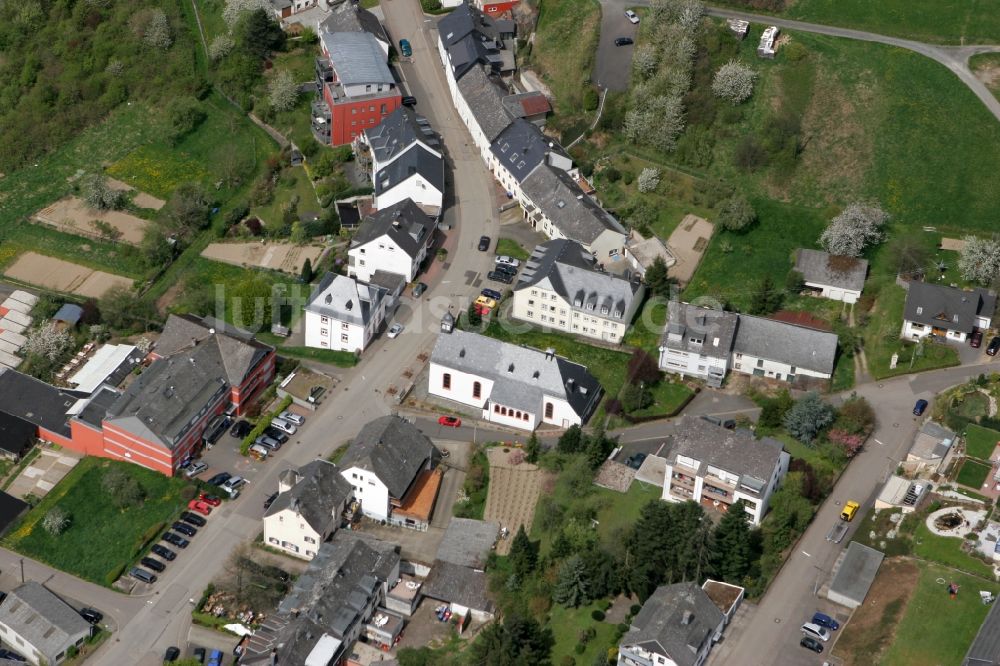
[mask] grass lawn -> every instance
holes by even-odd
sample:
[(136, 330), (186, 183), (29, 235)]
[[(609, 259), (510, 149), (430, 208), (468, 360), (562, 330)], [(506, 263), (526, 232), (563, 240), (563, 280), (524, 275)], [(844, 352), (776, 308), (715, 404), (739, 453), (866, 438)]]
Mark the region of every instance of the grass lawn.
[[(598, 608), (597, 603), (577, 608), (567, 608), (554, 604), (549, 615), (548, 627), (552, 632), (555, 642), (551, 654), (551, 664), (562, 664), (565, 657), (574, 657), (577, 664), (593, 664), (598, 654), (604, 654), (612, 645), (616, 627), (610, 623), (594, 620), (590, 613)], [(580, 654), (574, 650), (580, 642), (579, 633), (588, 628), (593, 628), (596, 633), (595, 637), (585, 644), (587, 648)]]
[(251, 208), (251, 214), (256, 216), (269, 228), (273, 229), (283, 227), (283, 214), (284, 206), (290, 202), (293, 196), (298, 196), (297, 209), (299, 213), (310, 212), (320, 213), (321, 209), (316, 197), (315, 191), (304, 168), (300, 167), (290, 167), (284, 170), (274, 191), (274, 197), (271, 203), (265, 206)]
[[(39, 504), (21, 519), (3, 541), (6, 546), (65, 571), (102, 585), (111, 585), (122, 570), (138, 556), (150, 541), (158, 536), (166, 523), (175, 517), (182, 507), (181, 490), (191, 485), (181, 479), (168, 477), (136, 465), (89, 457), (83, 459)], [(119, 468), (138, 481), (145, 492), (146, 498), (142, 505), (122, 510), (115, 508), (101, 484), (104, 474), (113, 467)], [(41, 520), (55, 505), (65, 509), (71, 516), (70, 527), (61, 536), (53, 536), (42, 527)]]
[(1000, 44), (1000, 3), (996, 0), (880, 0), (876, 3), (869, 0), (796, 0), (783, 15), (811, 22), (841, 26), (932, 43), (959, 44)]
[(327, 350), (308, 347), (278, 347), (278, 355), (288, 356), (296, 358), (313, 360), (341, 367), (352, 367), (357, 364), (358, 359), (355, 353), (335, 350)]
[(634, 480), (627, 493), (620, 493), (602, 488), (596, 488), (597, 495), (601, 506), (597, 512), (598, 534), (603, 544), (610, 545), (617, 538), (618, 528), (625, 526), (630, 526), (637, 521), (644, 506), (652, 501), (660, 499), (662, 492), (660, 488)]
[[(879, 662), (887, 666), (931, 666), (960, 663), (991, 607), (981, 604), (979, 590), (985, 590), (997, 593), (1000, 588), (997, 584), (932, 565), (921, 564), (920, 577), (916, 588), (895, 631), (895, 640)], [(954, 601), (947, 595), (947, 584), (953, 582), (959, 585), (959, 593)]]
[(958, 483), (970, 488), (977, 490), (982, 487), (991, 470), (991, 466), (971, 459), (966, 459), (961, 468), (956, 479)]
[(521, 261), (526, 261), (530, 255), (530, 251), (522, 246), (519, 242), (509, 238), (500, 238), (497, 242), (495, 250), (495, 254), (500, 255), (504, 255), (512, 257)]
[(831, 392), (843, 391), (853, 387), (855, 382), (855, 358), (842, 353), (838, 357), (835, 365), (831, 385)]
[(1000, 70), (1000, 53), (985, 53), (973, 56), (969, 61), (969, 65), (973, 72), (983, 80), (994, 95), (1000, 97), (1000, 79), (994, 75)]
[(951, 411), (966, 419), (975, 420), (988, 414), (990, 406), (990, 400), (988, 396), (979, 391), (975, 391), (966, 394), (955, 401), (951, 407)]
[(625, 336), (623, 341), (625, 345), (641, 348), (658, 360), (659, 357), (659, 345), (667, 319), (667, 303), (661, 298), (651, 297), (646, 300)]
[(654, 400), (653, 404), (643, 409), (630, 413), (632, 417), (639, 418), (657, 416), (672, 416), (693, 396), (694, 392), (684, 384), (664, 379), (651, 388)]
[(981, 561), (961, 551), (961, 545), (964, 540), (957, 537), (944, 537), (933, 534), (927, 527), (925, 521), (921, 520), (918, 524), (914, 533), (913, 552), (915, 556), (961, 570), (971, 574), (992, 580), (992, 567)]
[(819, 448), (808, 446), (800, 442), (786, 433), (782, 432), (771, 435), (771, 437), (781, 442), (786, 450), (793, 459), (801, 459), (817, 470), (822, 469), (826, 469), (836, 474), (840, 468), (835, 462), (823, 455)]
[(974, 424), (970, 424), (966, 429), (965, 434), (966, 451), (968, 456), (982, 460), (989, 460), (997, 444), (1000, 443), (1000, 432)]
[[(904, 341), (897, 336), (902, 325), (902, 315), (906, 294), (905, 290), (893, 284), (884, 286), (881, 290), (867, 328), (863, 335), (869, 370), (874, 377), (878, 379), (914, 372), (958, 365), (959, 361), (957, 351), (949, 345), (928, 342), (921, 345)], [(896, 369), (890, 369), (891, 356), (895, 353), (899, 354)]]

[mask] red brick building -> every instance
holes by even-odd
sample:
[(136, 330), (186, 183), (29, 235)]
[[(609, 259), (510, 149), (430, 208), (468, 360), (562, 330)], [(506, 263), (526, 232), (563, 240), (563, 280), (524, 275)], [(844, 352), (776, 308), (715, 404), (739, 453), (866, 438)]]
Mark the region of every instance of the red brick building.
[(323, 57), (317, 59), (316, 66), (317, 81), (322, 98), (313, 104), (312, 129), (317, 140), (335, 146), (349, 144), (366, 130), (374, 127), (401, 105), (402, 96), (388, 67), (386, 54), (376, 37), (367, 32), (336, 32), (323, 34), (321, 41)]
[(207, 425), (230, 407), (235, 414), (242, 414), (251, 402), (273, 379), (275, 368), (275, 349), (257, 341), (251, 335), (213, 319), (171, 315), (150, 357), (151, 364), (122, 391), (104, 385), (91, 395), (60, 389), (12, 370), (0, 373), (0, 411), (35, 425), (40, 438), (88, 455), (126, 460), (172, 476), (186, 457), (200, 452)]
[(519, 0), (499, 0), (495, 1), (487, 0), (475, 0), (474, 5), (483, 12), (491, 16), (496, 16), (506, 11), (511, 9), (518, 4)]

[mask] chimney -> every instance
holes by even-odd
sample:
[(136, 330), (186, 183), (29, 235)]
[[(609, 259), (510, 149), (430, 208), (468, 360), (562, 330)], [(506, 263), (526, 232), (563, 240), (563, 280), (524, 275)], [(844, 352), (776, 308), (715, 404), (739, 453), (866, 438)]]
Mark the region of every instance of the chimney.
[(546, 360), (552, 360), (555, 354), (555, 349), (550, 347), (551, 348), (547, 348), (545, 352), (545, 356)]
[(575, 387), (575, 379), (571, 378), (567, 380), (566, 385), (569, 392), (573, 391)]
[(681, 624), (683, 626), (687, 626), (692, 622), (693, 618), (693, 613), (689, 610), (685, 610), (682, 615)]

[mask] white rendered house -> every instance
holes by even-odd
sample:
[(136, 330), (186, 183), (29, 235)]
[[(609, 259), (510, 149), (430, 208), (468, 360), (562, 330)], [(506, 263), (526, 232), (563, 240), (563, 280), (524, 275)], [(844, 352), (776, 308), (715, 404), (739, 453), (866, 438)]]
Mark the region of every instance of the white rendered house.
[(802, 274), (805, 285), (822, 297), (847, 303), (856, 303), (862, 292), (868, 269), (868, 262), (863, 259), (833, 255), (820, 251), (808, 249), (798, 249), (796, 257), (795, 270)]
[(909, 282), (904, 310), (902, 338), (914, 340), (933, 335), (955, 342), (965, 342), (975, 329), (984, 330), (990, 328), (996, 305), (996, 295), (983, 289), (967, 291), (952, 287), (921, 282)]
[(319, 548), (340, 526), (345, 509), (352, 499), (353, 487), (343, 479), (337, 466), (324, 460), (316, 460), (296, 470), (288, 469), (279, 475), (278, 496), (264, 514), (264, 542), (293, 556), (308, 560), (315, 556)]
[(365, 282), (371, 281), (375, 273), (379, 271), (401, 275), (407, 283), (414, 280), (434, 241), (435, 222), (411, 200), (407, 199), (390, 207), (380, 210), (366, 219), (355, 233), (349, 251), (349, 275)]
[(381, 287), (360, 282), (350, 277), (328, 273), (315, 288), (305, 308), (305, 345), (309, 347), (354, 352), (364, 351), (380, 328), (385, 318), (387, 291)]

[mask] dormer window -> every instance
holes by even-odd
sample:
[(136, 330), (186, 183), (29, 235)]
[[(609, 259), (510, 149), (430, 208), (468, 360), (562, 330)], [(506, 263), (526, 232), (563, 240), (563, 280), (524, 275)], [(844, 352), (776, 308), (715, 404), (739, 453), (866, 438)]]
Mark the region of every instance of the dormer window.
[(605, 306), (602, 306), (601, 310), (601, 314), (603, 315), (607, 315), (609, 313), (609, 309)]
[(916, 313), (919, 315), (923, 313), (923, 308), (920, 306), (919, 305), (916, 309)]
[(586, 305), (586, 309), (590, 311), (593, 311), (594, 309), (594, 305), (593, 303), (589, 303)]

